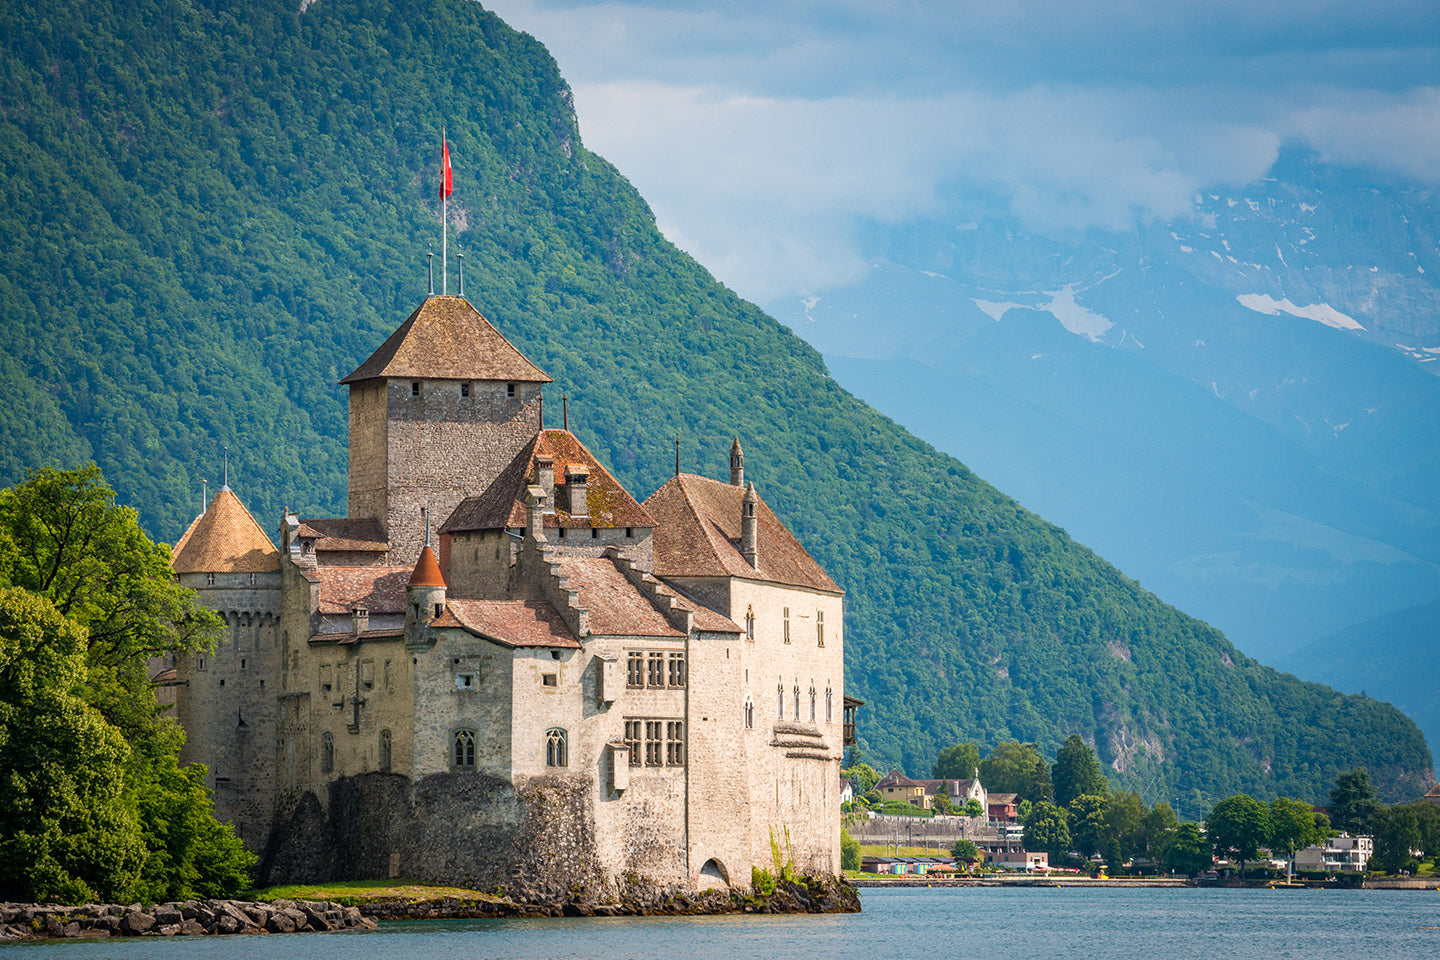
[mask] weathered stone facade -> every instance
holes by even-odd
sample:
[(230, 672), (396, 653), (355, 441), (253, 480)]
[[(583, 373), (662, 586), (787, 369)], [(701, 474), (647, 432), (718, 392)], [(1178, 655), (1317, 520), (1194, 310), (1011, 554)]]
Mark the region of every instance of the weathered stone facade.
[[(177, 663), (177, 713), (188, 732), (187, 757), (209, 763), (218, 809), (262, 855), (263, 882), (396, 877), (463, 884), (537, 898), (611, 896), (637, 881), (692, 888), (749, 882), (751, 865), (770, 865), (775, 848), (802, 870), (839, 872), (838, 766), (843, 748), (843, 595), (733, 469), (731, 484), (679, 476), (641, 506), (570, 433), (540, 425), (541, 374), (460, 297), (431, 297), (347, 382), (351, 392), (350, 518), (281, 520), (278, 553), (244, 526), (243, 507), (216, 500), (177, 547), (177, 574), (232, 624), (221, 650)], [(263, 571), (232, 572), (234, 540)]]

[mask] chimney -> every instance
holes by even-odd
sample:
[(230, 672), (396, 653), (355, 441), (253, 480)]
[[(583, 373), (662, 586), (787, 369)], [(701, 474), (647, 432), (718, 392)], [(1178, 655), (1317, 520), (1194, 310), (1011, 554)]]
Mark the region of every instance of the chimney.
[(357, 636), (361, 633), (369, 630), (369, 613), (367, 607), (356, 605), (352, 611), (354, 632)]
[(527, 489), (527, 522), (526, 537), (537, 542), (544, 542), (543, 521), (546, 499), (544, 491), (539, 485), (530, 485)]
[(746, 562), (753, 568), (758, 569), (758, 544), (757, 511), (758, 498), (753, 483), (747, 485), (742, 505), (741, 532), (741, 553)]
[(737, 437), (734, 436), (730, 453), (730, 484), (743, 487), (745, 483), (744, 478), (743, 453)]
[(535, 483), (542, 491), (545, 499), (544, 508), (547, 513), (554, 512), (554, 459), (547, 455), (538, 455), (536, 459), (536, 470)]
[(582, 518), (588, 516), (587, 496), (588, 474), (588, 468), (583, 465), (575, 464), (568, 466), (565, 472), (568, 495), (568, 504), (569, 512), (572, 517)]

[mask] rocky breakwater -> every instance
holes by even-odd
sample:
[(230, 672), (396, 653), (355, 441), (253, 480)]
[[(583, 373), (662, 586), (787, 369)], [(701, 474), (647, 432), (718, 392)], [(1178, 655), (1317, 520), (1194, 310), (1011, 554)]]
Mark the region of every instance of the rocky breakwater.
[(188, 936), (281, 933), (374, 929), (376, 922), (356, 908), (329, 902), (279, 900), (264, 902), (224, 900), (191, 900), (144, 907), (140, 905), (94, 904), (71, 906), (0, 903), (0, 939), (69, 938), (96, 938), (146, 936)]

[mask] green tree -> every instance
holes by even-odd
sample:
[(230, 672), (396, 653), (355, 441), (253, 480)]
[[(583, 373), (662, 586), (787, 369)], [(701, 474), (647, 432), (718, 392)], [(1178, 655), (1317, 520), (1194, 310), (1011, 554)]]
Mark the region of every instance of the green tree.
[(857, 871), (861, 868), (862, 858), (861, 845), (842, 825), (840, 838), (841, 852), (841, 865), (843, 870)]
[(1339, 775), (1329, 797), (1329, 815), (1334, 827), (1352, 834), (1358, 834), (1368, 831), (1371, 819), (1381, 810), (1381, 804), (1365, 768), (1357, 768)]
[(1246, 861), (1254, 859), (1269, 835), (1269, 814), (1266, 807), (1248, 795), (1240, 794), (1225, 799), (1216, 804), (1206, 821), (1206, 832), (1217, 855), (1239, 861), (1242, 877)]
[(1105, 795), (1108, 791), (1108, 786), (1095, 753), (1077, 734), (1071, 734), (1058, 752), (1051, 774), (1056, 804), (1067, 807), (1076, 797), (1084, 795)]
[(1160, 801), (1143, 817), (1136, 853), (1159, 861), (1175, 834), (1178, 824), (1175, 813), (1168, 803)]
[(947, 787), (946, 782), (942, 780), (938, 787), (936, 792), (932, 799), (932, 807), (940, 814), (949, 815), (953, 813), (952, 806)]
[(1071, 836), (1065, 810), (1048, 801), (1041, 801), (1034, 804), (1029, 817), (1025, 820), (1022, 841), (1025, 849), (1033, 851), (1045, 851), (1049, 854), (1052, 865), (1066, 858), (1071, 848)]
[(1017, 817), (1022, 823), (1026, 819), (1033, 808), (1033, 804), (1031, 800), (1025, 799), (1020, 801), (1017, 807)]
[(1088, 858), (1099, 852), (1111, 837), (1107, 819), (1109, 800), (1106, 796), (1087, 794), (1075, 798), (1066, 808), (1073, 849), (1083, 857)]
[(0, 590), (0, 754), (5, 758), (0, 783), (0, 895), (9, 900), (81, 902), (128, 899), (145, 860), (145, 847), (134, 810), (126, 803), (124, 770), (129, 751), (120, 733), (80, 696), (85, 676), (85, 631), (62, 616), (47, 599), (14, 588)]
[(862, 796), (870, 792), (881, 779), (880, 775), (866, 763), (860, 762), (843, 771), (842, 775), (850, 779), (854, 787), (854, 791), (857, 796)]
[(980, 765), (979, 749), (975, 743), (967, 742), (942, 749), (932, 767), (932, 777), (939, 779), (969, 779), (974, 777)]
[(965, 816), (973, 818), (984, 816), (986, 812), (984, 808), (978, 799), (972, 797), (967, 799), (962, 809)]
[(1405, 870), (1414, 871), (1417, 865), (1415, 852), (1423, 850), (1424, 838), (1419, 819), (1415, 811), (1408, 806), (1399, 806), (1378, 810), (1371, 815), (1370, 823), (1374, 838), (1374, 850), (1371, 862), (1385, 872), (1393, 874)]
[(1186, 822), (1178, 824), (1172, 838), (1163, 851), (1162, 858), (1168, 872), (1194, 876), (1210, 868), (1213, 862), (1211, 845), (1202, 834), (1198, 824)]
[(981, 781), (989, 792), (1013, 792), (1023, 801), (1052, 800), (1053, 794), (1048, 763), (1034, 743), (1024, 743), (1014, 740), (1007, 740), (997, 744), (979, 766)]
[(981, 859), (981, 855), (977, 846), (973, 841), (961, 838), (952, 845), (951, 855), (957, 864), (963, 862), (972, 865)]
[(1147, 814), (1144, 805), (1138, 794), (1133, 791), (1121, 791), (1110, 794), (1104, 814), (1105, 834), (1099, 850), (1113, 869), (1130, 861), (1141, 847), (1143, 824)]
[(1312, 805), (1293, 799), (1280, 797), (1271, 801), (1269, 808), (1269, 832), (1267, 840), (1272, 853), (1293, 861), (1294, 854), (1298, 850), (1318, 842), (1322, 839)]

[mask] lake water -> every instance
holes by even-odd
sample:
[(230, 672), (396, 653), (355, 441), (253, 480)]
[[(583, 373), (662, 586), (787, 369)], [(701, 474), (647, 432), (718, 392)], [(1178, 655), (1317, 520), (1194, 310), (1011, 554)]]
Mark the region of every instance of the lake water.
[(270, 958), (382, 960), (705, 960), (877, 958), (989, 957), (1006, 960), (1055, 957), (1176, 960), (1229, 958), (1365, 958), (1369, 960), (1440, 958), (1440, 893), (1432, 891), (1331, 891), (1195, 889), (936, 889), (862, 890), (863, 914), (822, 916), (440, 921), (384, 924), (375, 932), (115, 941), (22, 943), (0, 948), (6, 957), (142, 960), (266, 960)]

